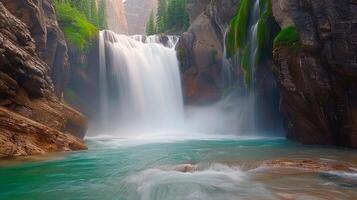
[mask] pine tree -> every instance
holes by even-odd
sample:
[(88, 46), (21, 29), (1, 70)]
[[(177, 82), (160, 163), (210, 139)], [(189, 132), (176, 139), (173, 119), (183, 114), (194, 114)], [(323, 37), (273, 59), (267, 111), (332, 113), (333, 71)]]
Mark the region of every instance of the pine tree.
[(107, 29), (108, 25), (107, 27), (106, 12), (106, 4), (105, 0), (101, 0), (99, 1), (98, 16), (99, 24), (98, 24), (100, 29)]
[(167, 28), (167, 0), (159, 0), (158, 7), (157, 16), (156, 21), (157, 19), (157, 26), (158, 32), (164, 32)]
[(151, 35), (156, 34), (156, 28), (155, 21), (154, 12), (152, 11), (150, 15), (149, 20), (146, 27), (146, 33), (147, 35)]
[[(156, 25), (156, 32), (162, 33), (163, 32), (169, 31), (182, 32), (186, 30), (189, 26), (189, 18), (188, 14), (186, 10), (187, 0), (159, 0), (158, 8), (157, 12), (156, 19), (153, 20)], [(149, 19), (148, 23), (151, 21)], [(146, 27), (151, 27), (147, 24), (148, 26)]]

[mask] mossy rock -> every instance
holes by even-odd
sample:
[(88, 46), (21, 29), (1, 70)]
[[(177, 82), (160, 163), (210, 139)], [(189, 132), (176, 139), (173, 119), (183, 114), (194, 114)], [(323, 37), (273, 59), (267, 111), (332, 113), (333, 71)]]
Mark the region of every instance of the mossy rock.
[(247, 38), (248, 30), (249, 11), (250, 11), (251, 0), (241, 0), (238, 10), (237, 14), (234, 16), (230, 23), (228, 32), (226, 37), (227, 57), (231, 57), (236, 54), (239, 49), (243, 49), (245, 47)]
[(288, 45), (289, 46), (295, 44), (293, 43), (297, 43), (300, 41), (299, 34), (295, 27), (293, 26), (290, 26), (283, 28), (280, 32), (275, 38), (274, 41), (274, 46), (284, 45)]

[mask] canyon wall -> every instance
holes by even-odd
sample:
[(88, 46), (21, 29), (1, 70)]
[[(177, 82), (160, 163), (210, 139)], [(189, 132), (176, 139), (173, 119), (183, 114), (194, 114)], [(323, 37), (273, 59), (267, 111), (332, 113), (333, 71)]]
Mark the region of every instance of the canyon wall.
[[(338, 145), (357, 148), (357, 50), (356, 46), (357, 34), (357, 1), (351, 0), (336, 1), (332, 0), (278, 0), (271, 1), (274, 17), (280, 28), (295, 27), (300, 39), (298, 46), (276, 45), (273, 52), (273, 60), (268, 60), (257, 68), (256, 74), (258, 103), (257, 110), (268, 109), (266, 113), (274, 113), (278, 106), (284, 118), (284, 126), (288, 138), (307, 144)], [(221, 73), (224, 56), (224, 36), (227, 25), (236, 12), (239, 0), (210, 1), (206, 0), (189, 0), (187, 7), (190, 17), (191, 27), (181, 37), (177, 49), (183, 75), (184, 94), (186, 102), (192, 104), (198, 104), (212, 102), (220, 98), (223, 90)], [(238, 67), (235, 75), (238, 81), (238, 85), (244, 85), (239, 80), (242, 75)], [(269, 116), (261, 121), (269, 121)], [(273, 101), (267, 103), (268, 98)]]
[(124, 7), (122, 0), (107, 0), (106, 6), (107, 16), (108, 25), (108, 29), (113, 31), (119, 34), (128, 34), (128, 26), (125, 14)]
[(80, 138), (83, 138), (87, 128), (87, 123), (83, 115), (64, 104), (61, 100), (64, 88), (67, 82), (69, 73), (67, 49), (63, 34), (58, 25), (52, 3), (48, 0), (0, 0), (0, 105), (0, 157), (33, 155), (47, 152), (86, 149), (86, 147)]
[(124, 3), (125, 10), (125, 14), (127, 19), (128, 27), (128, 32), (131, 36), (132, 35), (138, 34), (145, 35), (146, 31), (146, 23), (148, 22), (151, 12), (156, 12), (158, 2), (156, 1), (158, 0), (126, 0)]
[(296, 28), (300, 38), (298, 50), (288, 45), (279, 45), (274, 48), (275, 73), (280, 86), (281, 100), (281, 109), (285, 118), (285, 126), (288, 137), (306, 144), (339, 145), (357, 148), (357, 19), (357, 0), (306, 0), (302, 1), (296, 0), (277, 0), (271, 1), (275, 18), (282, 28), (292, 25)]

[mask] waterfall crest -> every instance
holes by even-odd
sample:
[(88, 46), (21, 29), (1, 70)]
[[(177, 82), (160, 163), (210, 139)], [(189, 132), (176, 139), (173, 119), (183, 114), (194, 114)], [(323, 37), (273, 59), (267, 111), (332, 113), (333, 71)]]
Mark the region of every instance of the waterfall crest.
[(100, 32), (99, 46), (100, 48), (100, 72), (99, 76), (100, 88), (100, 114), (101, 124), (104, 129), (111, 132), (117, 129), (129, 131), (155, 130), (167, 128), (182, 123), (184, 116), (184, 109), (178, 61), (176, 55), (175, 46), (178, 40), (176, 36), (132, 36), (120, 35), (107, 30)]

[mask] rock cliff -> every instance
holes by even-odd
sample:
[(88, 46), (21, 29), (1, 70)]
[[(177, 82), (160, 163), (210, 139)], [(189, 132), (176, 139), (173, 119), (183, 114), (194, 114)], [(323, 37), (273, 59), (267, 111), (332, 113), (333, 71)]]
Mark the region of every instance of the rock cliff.
[(185, 99), (187, 103), (194, 104), (207, 103), (212, 102), (220, 98), (222, 91), (222, 82), (221, 71), (223, 59), (225, 29), (231, 18), (234, 16), (238, 2), (238, 0), (219, 0), (214, 1), (204, 0), (188, 0), (187, 5), (187, 9), (190, 20), (190, 26), (187, 32), (183, 33), (177, 46), (178, 57), (181, 63), (181, 71), (183, 75), (183, 84)]
[(106, 6), (107, 14), (108, 25), (108, 29), (113, 31), (119, 34), (128, 34), (128, 26), (124, 10), (124, 6), (122, 0), (107, 0)]
[(280, 86), (281, 100), (281, 109), (285, 117), (285, 125), (288, 137), (306, 144), (340, 145), (357, 148), (357, 20), (357, 1), (351, 0), (302, 0), (277, 0), (272, 2), (274, 16), (281, 27), (294, 26), (300, 38), (297, 49), (287, 45), (276, 45), (274, 49), (274, 59), (276, 76)]
[(128, 0), (124, 2), (125, 12), (125, 14), (127, 19), (128, 27), (128, 31), (130, 35), (141, 34), (141, 35), (145, 35), (146, 29), (146, 23), (148, 22), (149, 18), (151, 12), (155, 12), (157, 8), (157, 0)]
[(87, 127), (87, 122), (81, 114), (64, 104), (60, 100), (64, 86), (66, 82), (68, 69), (66, 47), (62, 31), (58, 28), (53, 8), (49, 0), (0, 0), (0, 7), (0, 109), (0, 157), (31, 155), (51, 151), (82, 150), (86, 147), (79, 138), (83, 138)]
[(1, 0), (4, 6), (16, 17), (26, 24), (35, 43), (36, 52), (43, 61), (49, 66), (50, 72), (49, 72), (53, 82), (56, 96), (62, 98), (64, 89), (69, 77), (69, 68), (67, 52), (67, 46), (62, 32), (58, 25), (54, 8), (49, 0)]

